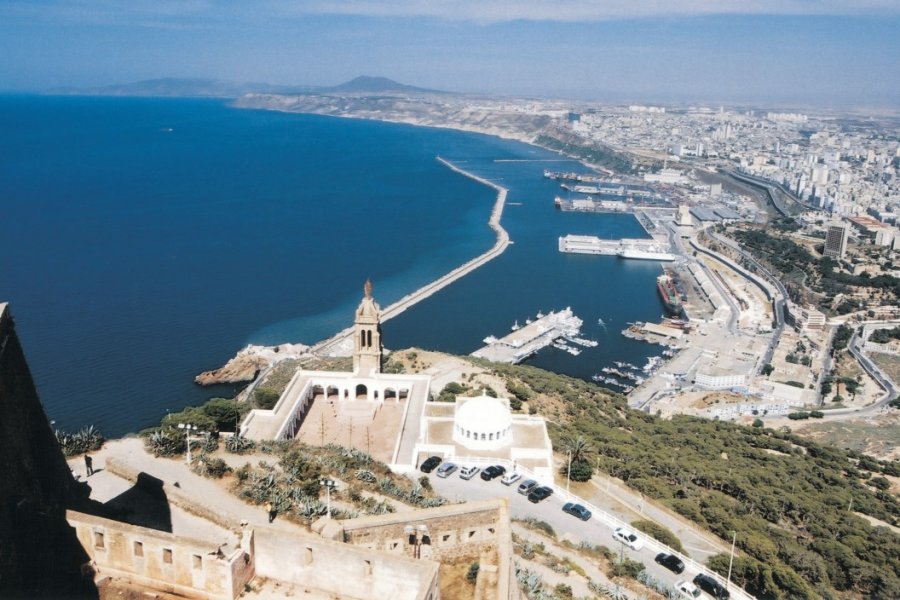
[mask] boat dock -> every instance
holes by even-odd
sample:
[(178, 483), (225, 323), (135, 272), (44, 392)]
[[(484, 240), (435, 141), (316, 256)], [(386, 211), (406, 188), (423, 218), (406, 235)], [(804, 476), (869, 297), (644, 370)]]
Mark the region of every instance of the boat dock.
[(470, 355), (486, 359), (496, 362), (511, 363), (516, 364), (545, 347), (552, 344), (561, 338), (576, 338), (583, 323), (568, 307), (564, 310), (543, 315), (539, 313), (537, 319), (518, 328), (502, 338), (497, 338), (490, 336), (483, 341), (488, 344)]
[(601, 255), (614, 255), (623, 258), (629, 258), (662, 261), (674, 261), (676, 256), (670, 253), (669, 245), (652, 239), (631, 239), (625, 238), (617, 240), (604, 240), (594, 236), (570, 235), (559, 238), (559, 251), (566, 253)]

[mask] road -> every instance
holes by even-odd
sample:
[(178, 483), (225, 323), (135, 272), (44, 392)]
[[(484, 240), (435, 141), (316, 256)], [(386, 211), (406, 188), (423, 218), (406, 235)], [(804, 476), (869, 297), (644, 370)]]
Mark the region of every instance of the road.
[[(596, 512), (589, 521), (584, 522), (562, 511), (564, 501), (558, 493), (537, 504), (530, 503), (525, 496), (517, 493), (518, 482), (508, 487), (501, 484), (499, 478), (489, 482), (481, 480), (480, 474), (468, 481), (460, 479), (457, 471), (446, 478), (430, 477), (431, 484), (436, 491), (449, 499), (461, 501), (488, 499), (500, 496), (509, 499), (511, 516), (518, 519), (533, 518), (551, 524), (559, 539), (568, 539), (577, 544), (582, 541), (597, 545), (602, 545), (627, 558), (641, 562), (652, 576), (673, 586), (679, 580), (690, 580), (702, 570), (698, 564), (686, 561), (686, 570), (681, 574), (676, 574), (656, 563), (654, 559), (661, 549), (656, 542), (640, 532), (635, 532), (644, 542), (644, 547), (638, 551), (632, 550), (612, 537), (613, 531), (617, 525)], [(750, 598), (743, 590), (731, 585), (732, 598)]]

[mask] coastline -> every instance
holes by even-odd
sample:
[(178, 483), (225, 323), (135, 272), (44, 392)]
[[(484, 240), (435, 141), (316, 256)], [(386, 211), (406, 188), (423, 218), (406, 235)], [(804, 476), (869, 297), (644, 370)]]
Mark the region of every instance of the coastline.
[[(487, 225), (496, 233), (495, 243), (490, 249), (395, 302), (381, 311), (381, 322), (396, 316), (502, 254), (511, 242), (508, 232), (500, 224), (508, 190), (502, 186), (462, 169), (442, 157), (437, 156), (436, 160), (453, 171), (496, 190), (497, 196)], [(314, 354), (322, 354), (339, 357), (342, 344), (349, 340), (353, 332), (353, 327), (351, 326), (326, 339), (311, 346), (309, 351)]]

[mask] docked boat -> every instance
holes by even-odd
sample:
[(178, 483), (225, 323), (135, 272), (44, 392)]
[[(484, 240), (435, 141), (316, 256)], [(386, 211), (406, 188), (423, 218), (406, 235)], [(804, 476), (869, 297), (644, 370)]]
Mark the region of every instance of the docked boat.
[(623, 247), (615, 253), (621, 258), (658, 261), (665, 262), (670, 262), (676, 259), (676, 255), (667, 252), (646, 250), (630, 247)]
[(681, 301), (675, 285), (674, 280), (670, 272), (666, 271), (657, 278), (657, 288), (665, 306), (666, 311), (677, 316), (681, 313)]

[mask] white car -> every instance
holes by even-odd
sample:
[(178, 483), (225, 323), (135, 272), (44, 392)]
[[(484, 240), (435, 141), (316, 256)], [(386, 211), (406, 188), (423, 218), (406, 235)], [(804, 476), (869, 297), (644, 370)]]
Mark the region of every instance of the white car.
[(469, 480), (475, 476), (479, 471), (479, 467), (470, 465), (469, 466), (465, 466), (459, 470), (459, 477), (464, 480)]
[(680, 597), (686, 598), (691, 600), (695, 600), (702, 597), (702, 592), (693, 584), (687, 581), (679, 581), (675, 583), (675, 588)]
[(514, 471), (513, 471), (506, 474), (501, 478), (501, 482), (503, 485), (510, 486), (521, 478), (520, 474)]
[(623, 543), (633, 550), (638, 551), (643, 547), (643, 541), (632, 531), (624, 527), (617, 527), (613, 533), (613, 538)]

